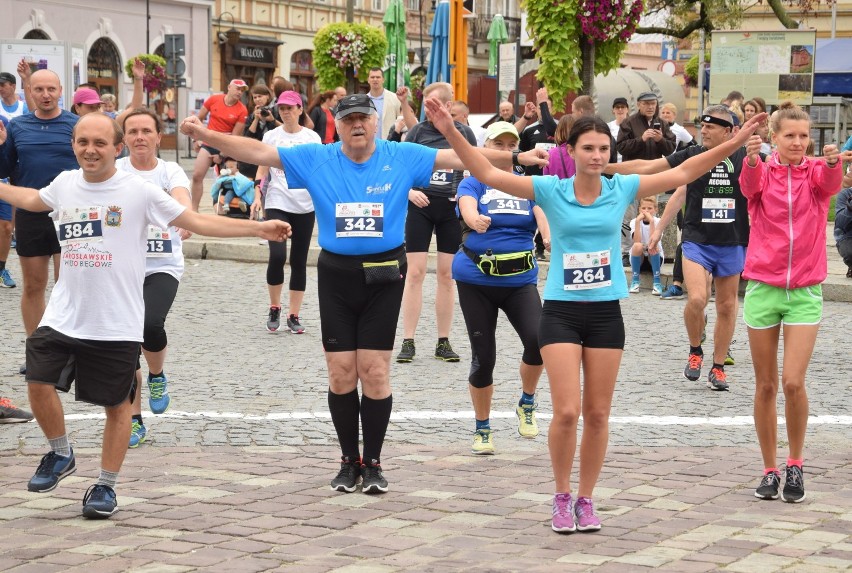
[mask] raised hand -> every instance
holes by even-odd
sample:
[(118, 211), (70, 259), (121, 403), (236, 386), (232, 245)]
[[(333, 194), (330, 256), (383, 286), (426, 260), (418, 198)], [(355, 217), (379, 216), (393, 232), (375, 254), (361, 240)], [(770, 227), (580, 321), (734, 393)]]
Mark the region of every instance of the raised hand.
[(535, 166), (544, 167), (549, 164), (549, 152), (540, 148), (535, 148), (528, 151), (518, 154), (518, 162), (523, 165), (528, 166), (537, 165)]
[(732, 140), (739, 144), (740, 146), (745, 145), (747, 140), (751, 137), (761, 124), (769, 115), (765, 112), (757, 114), (743, 124), (737, 132), (733, 135)]
[(143, 79), (145, 72), (145, 63), (141, 60), (137, 58), (134, 61), (132, 68), (132, 74), (134, 79)]
[(180, 132), (185, 135), (187, 135), (194, 139), (199, 139), (204, 129), (204, 125), (198, 117), (194, 115), (189, 115), (181, 123), (180, 128)]
[(28, 81), (32, 73), (31, 69), (28, 63), (22, 58), (18, 63), (16, 68), (18, 74), (21, 78), (23, 83)]
[(829, 166), (835, 166), (842, 156), (836, 144), (829, 144), (824, 146), (823, 151), (823, 156)]
[(273, 219), (259, 223), (260, 227), (257, 236), (260, 238), (276, 242), (282, 242), (291, 236), (292, 232), (291, 225), (284, 221)]

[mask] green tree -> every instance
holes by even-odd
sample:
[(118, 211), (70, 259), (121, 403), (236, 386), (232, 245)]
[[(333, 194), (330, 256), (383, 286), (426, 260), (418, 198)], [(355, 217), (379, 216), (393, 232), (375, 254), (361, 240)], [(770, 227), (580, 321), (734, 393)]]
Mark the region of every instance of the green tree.
[[(683, 39), (701, 28), (708, 32), (717, 29), (735, 29), (741, 22), (744, 10), (749, 6), (745, 0), (646, 0), (646, 14), (664, 13), (668, 16), (664, 25), (636, 27), (635, 34), (660, 34)], [(820, 3), (830, 7), (836, 0), (765, 0), (766, 4), (770, 7), (781, 24), (788, 29), (798, 28), (798, 22), (789, 16), (785, 4), (804, 14), (813, 13)], [(764, 0), (757, 0), (758, 5)]]
[(529, 30), (537, 55), (541, 62), (537, 74), (538, 79), (548, 88), (555, 110), (560, 111), (564, 108), (564, 99), (570, 93), (591, 94), (595, 73), (605, 73), (619, 67), (621, 56), (643, 10), (643, 0), (522, 0), (522, 6), (526, 11)]

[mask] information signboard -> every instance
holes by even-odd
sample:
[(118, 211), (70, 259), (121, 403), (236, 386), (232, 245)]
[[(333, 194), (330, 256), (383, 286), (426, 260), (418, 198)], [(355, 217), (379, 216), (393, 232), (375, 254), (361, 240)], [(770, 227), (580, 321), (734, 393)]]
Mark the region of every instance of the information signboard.
[(816, 30), (741, 31), (712, 31), (710, 101), (715, 103), (723, 100), (734, 89), (744, 94), (747, 99), (756, 96), (762, 97), (768, 105), (775, 105), (788, 100), (800, 105), (812, 104)]

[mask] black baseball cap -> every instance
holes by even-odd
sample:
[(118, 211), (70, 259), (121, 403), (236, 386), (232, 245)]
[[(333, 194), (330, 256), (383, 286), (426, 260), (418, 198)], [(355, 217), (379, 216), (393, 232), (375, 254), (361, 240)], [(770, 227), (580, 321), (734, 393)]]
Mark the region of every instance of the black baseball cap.
[(17, 85), (16, 84), (16, 79), (14, 75), (8, 72), (3, 72), (1, 73), (0, 74), (0, 83), (9, 83)]
[(356, 94), (349, 95), (339, 100), (335, 119), (340, 119), (346, 116), (354, 113), (358, 113), (366, 115), (371, 115), (378, 114), (374, 104), (367, 94)]
[(629, 106), (627, 99), (623, 97), (618, 97), (613, 100), (612, 107), (614, 108), (617, 106), (622, 105), (626, 107), (630, 107)]

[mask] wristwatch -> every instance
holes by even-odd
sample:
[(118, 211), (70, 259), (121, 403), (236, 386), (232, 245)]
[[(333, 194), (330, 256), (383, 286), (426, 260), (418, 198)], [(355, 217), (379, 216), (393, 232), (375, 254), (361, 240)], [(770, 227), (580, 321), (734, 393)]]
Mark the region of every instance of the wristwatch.
[(520, 162), (519, 161), (519, 157), (520, 151), (518, 150), (513, 150), (512, 153), (512, 165), (517, 167), (521, 166)]

